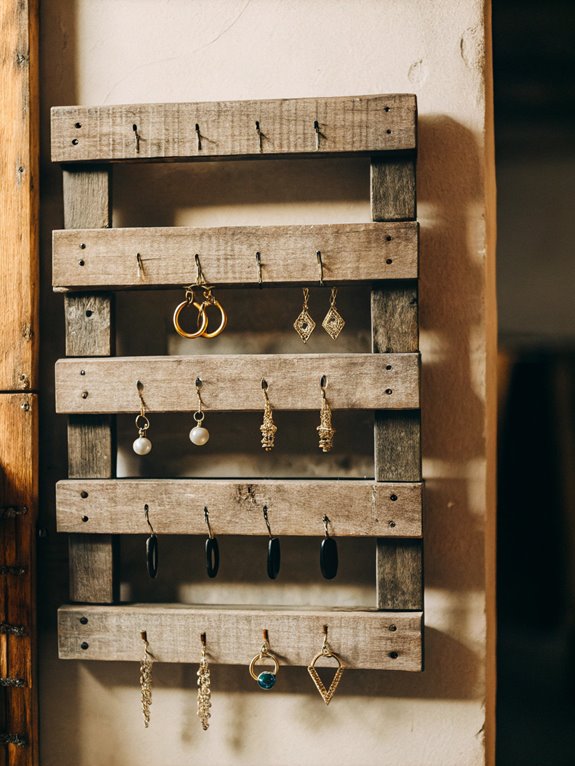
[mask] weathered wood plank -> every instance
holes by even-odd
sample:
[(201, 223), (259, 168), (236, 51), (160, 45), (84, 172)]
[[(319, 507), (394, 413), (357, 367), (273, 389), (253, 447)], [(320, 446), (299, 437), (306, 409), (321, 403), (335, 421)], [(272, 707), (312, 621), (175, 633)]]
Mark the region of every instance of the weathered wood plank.
[(38, 396), (33, 394), (5, 393), (0, 396), (0, 507), (13, 506), (20, 514), (14, 517), (0, 517), (0, 565), (24, 570), (18, 575), (5, 575), (0, 578), (0, 622), (23, 628), (23, 635), (7, 634), (0, 637), (0, 676), (22, 679), (26, 685), (22, 688), (0, 690), (5, 699), (5, 730), (25, 737), (28, 743), (25, 748), (9, 748), (4, 763), (8, 766), (29, 766), (37, 762), (37, 702), (35, 688), (36, 644), (36, 585), (35, 578), (36, 532), (38, 497)]
[(418, 262), (418, 225), (414, 222), (383, 225), (375, 224), (341, 224), (292, 226), (191, 228), (185, 227), (75, 230), (53, 231), (53, 286), (57, 289), (115, 289), (177, 286), (193, 282), (196, 275), (195, 253), (199, 255), (203, 271), (210, 283), (219, 285), (258, 284), (259, 276), (256, 253), (260, 253), (262, 283), (315, 283), (318, 279), (317, 251), (321, 253), (324, 279), (328, 283), (416, 278)]
[(0, 206), (2, 217), (0, 244), (0, 304), (2, 308), (2, 331), (0, 335), (0, 390), (24, 391), (38, 389), (38, 284), (39, 280), (38, 239), (39, 177), (39, 125), (37, 7), (37, 0), (23, 0), (19, 3), (7, 0), (2, 5), (0, 20), (0, 71), (2, 87), (1, 110), (2, 138), (0, 142)]
[(148, 505), (154, 528), (158, 534), (178, 534), (205, 535), (207, 531), (203, 509), (208, 506), (212, 530), (219, 535), (265, 535), (266, 531), (262, 517), (262, 506), (268, 505), (274, 534), (315, 536), (323, 532), (322, 518), (328, 508), (331, 535), (338, 536), (421, 537), (421, 484), (377, 483), (366, 480), (259, 480), (252, 482), (226, 480), (156, 479), (121, 480), (60, 481), (56, 486), (58, 531), (80, 533), (146, 534), (149, 530), (144, 517), (144, 505)]
[(324, 625), (327, 625), (330, 644), (350, 668), (419, 671), (422, 665), (422, 622), (420, 613), (398, 613), (387, 615), (374, 611), (278, 609), (231, 608), (177, 605), (128, 605), (111, 607), (62, 607), (59, 611), (59, 657), (64, 659), (138, 661), (142, 654), (141, 631), (145, 630), (154, 657), (161, 662), (189, 663), (196, 654), (201, 633), (206, 633), (210, 661), (219, 664), (247, 664), (260, 648), (263, 630), (268, 629), (271, 649), (279, 658), (281, 664), (306, 666), (322, 645)]
[[(421, 450), (420, 415), (419, 411), (393, 412), (381, 410), (375, 413), (374, 455), (375, 459), (375, 478), (379, 481), (421, 481)], [(377, 542), (376, 568), (377, 584), (377, 604), (380, 609), (423, 609), (423, 595), (422, 545), (420, 541), (388, 541), (380, 537)], [(417, 352), (419, 342), (417, 284), (412, 282), (375, 286), (372, 295), (372, 344), (374, 353)], [(402, 220), (415, 217), (415, 161), (409, 158), (393, 159), (387, 163), (383, 158), (371, 158), (371, 195), (372, 217), (374, 221)]]
[(416, 97), (410, 93), (370, 96), (223, 102), (147, 104), (90, 107), (70, 106), (53, 108), (51, 129), (53, 162), (149, 161), (156, 159), (210, 159), (271, 157), (286, 155), (325, 155), (414, 150), (416, 145)]
[(138, 380), (143, 384), (145, 401), (150, 412), (194, 412), (197, 408), (195, 380), (200, 377), (202, 397), (205, 410), (257, 411), (263, 408), (261, 380), (266, 379), (272, 407), (285, 410), (314, 410), (319, 408), (321, 401), (320, 381), (323, 375), (327, 380), (327, 396), (332, 409), (406, 409), (419, 407), (419, 356), (415, 354), (374, 355), (355, 354), (251, 355), (219, 355), (156, 357), (119, 357), (111, 359), (62, 359), (56, 363), (56, 410), (60, 413), (133, 413), (139, 411)]
[[(101, 603), (113, 601), (117, 594), (117, 581), (114, 564), (116, 557), (114, 542), (110, 536), (79, 537), (71, 536), (69, 542), (70, 599), (74, 601)], [(113, 352), (112, 299), (106, 295), (66, 296), (65, 306), (66, 326), (66, 353), (70, 355), (103, 356)], [(111, 224), (111, 172), (109, 168), (79, 168), (73, 171), (64, 171), (64, 221), (66, 228), (107, 227)], [(113, 428), (110, 418), (84, 416), (70, 418), (68, 425), (68, 450), (69, 476), (96, 477), (108, 478), (114, 475)]]
[(407, 221), (416, 219), (416, 163), (415, 158), (378, 157), (371, 160), (371, 197), (372, 219), (376, 221)]

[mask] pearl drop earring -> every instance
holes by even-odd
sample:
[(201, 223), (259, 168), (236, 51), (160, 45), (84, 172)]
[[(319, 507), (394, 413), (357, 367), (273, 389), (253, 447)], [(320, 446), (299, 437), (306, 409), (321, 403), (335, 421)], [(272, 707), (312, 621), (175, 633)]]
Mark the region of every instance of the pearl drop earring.
[(138, 430), (138, 436), (133, 443), (133, 450), (137, 455), (142, 456), (149, 454), (152, 448), (152, 443), (147, 436), (147, 432), (150, 426), (149, 420), (146, 416), (146, 407), (143, 395), (143, 384), (138, 379), (137, 384), (137, 389), (141, 404), (139, 414), (136, 416), (135, 423)]
[(198, 377), (196, 380), (196, 389), (198, 401), (198, 408), (193, 417), (196, 423), (196, 424), (191, 430), (189, 436), (191, 442), (197, 446), (203, 446), (208, 442), (210, 435), (208, 430), (203, 425), (203, 423), (205, 416), (202, 410), (203, 403), (202, 402), (200, 390), (202, 385), (202, 380)]

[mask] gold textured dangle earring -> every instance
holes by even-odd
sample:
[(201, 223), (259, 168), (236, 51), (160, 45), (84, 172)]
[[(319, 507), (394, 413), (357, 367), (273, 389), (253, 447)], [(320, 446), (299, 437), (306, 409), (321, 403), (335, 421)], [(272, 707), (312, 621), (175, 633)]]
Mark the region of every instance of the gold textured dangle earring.
[(145, 729), (148, 728), (150, 723), (150, 707), (152, 703), (152, 676), (153, 656), (149, 649), (149, 645), (146, 631), (141, 631), (141, 637), (144, 643), (144, 655), (140, 663), (140, 673), (139, 677), (141, 690), (141, 703)]
[(337, 309), (336, 304), (337, 290), (336, 286), (331, 288), (330, 307), (322, 323), (324, 329), (333, 340), (336, 340), (345, 326), (345, 321)]
[(330, 406), (326, 396), (327, 378), (324, 374), (320, 380), (320, 384), (322, 396), (322, 400), (320, 414), (320, 424), (317, 429), (319, 436), (319, 448), (325, 453), (329, 452), (333, 447), (333, 438), (336, 432), (332, 425), (332, 414)]
[(203, 730), (206, 731), (209, 727), (209, 723), (211, 704), (211, 680), (209, 667), (206, 652), (206, 633), (201, 633), (201, 645), (202, 643), (201, 657), (197, 674), (197, 715), (200, 720)]
[[(259, 653), (252, 659), (249, 665), (249, 671), (250, 675), (257, 683), (261, 689), (268, 690), (272, 688), (276, 682), (279, 669), (279, 662), (276, 656), (270, 650), (268, 630), (264, 628), (263, 635), (263, 643)], [(263, 660), (270, 660), (273, 664), (273, 671), (263, 671), (257, 674), (255, 669), (257, 664)]]
[[(307, 669), (315, 685), (326, 705), (328, 705), (333, 697), (343, 674), (345, 666), (340, 656), (333, 651), (327, 639), (328, 626), (324, 625), (324, 638), (321, 650), (315, 655)], [(316, 663), (321, 658), (333, 658), (337, 663), (335, 674), (328, 689), (327, 690), (315, 667)]]
[(210, 437), (209, 431), (202, 425), (205, 418), (203, 410), (203, 404), (200, 390), (203, 384), (201, 379), (198, 377), (195, 382), (198, 402), (198, 409), (193, 415), (196, 425), (191, 430), (189, 436), (191, 442), (197, 446), (204, 446), (208, 441)]
[(261, 384), (264, 396), (264, 409), (263, 422), (260, 427), (260, 431), (262, 435), (261, 442), (261, 446), (266, 452), (270, 452), (275, 445), (275, 435), (277, 431), (277, 427), (274, 422), (271, 405), (268, 393), (268, 384), (266, 380), (262, 379)]
[(152, 449), (152, 443), (147, 435), (150, 426), (150, 422), (146, 415), (146, 405), (143, 396), (143, 384), (138, 379), (137, 384), (138, 393), (140, 400), (140, 411), (135, 420), (135, 423), (138, 430), (138, 436), (133, 443), (133, 450), (137, 455), (142, 456), (149, 454)]
[(294, 328), (304, 343), (306, 343), (314, 330), (316, 325), (308, 310), (309, 294), (309, 288), (305, 287), (303, 290), (303, 306), (301, 311), (293, 325)]

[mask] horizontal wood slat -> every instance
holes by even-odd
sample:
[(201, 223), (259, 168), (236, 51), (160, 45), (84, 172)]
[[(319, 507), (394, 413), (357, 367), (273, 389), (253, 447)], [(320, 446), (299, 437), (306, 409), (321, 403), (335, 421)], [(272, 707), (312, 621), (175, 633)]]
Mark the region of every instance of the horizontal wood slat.
[(207, 531), (203, 510), (207, 505), (213, 533), (219, 535), (267, 535), (261, 509), (267, 504), (273, 534), (318, 536), (323, 533), (322, 519), (327, 510), (330, 519), (329, 532), (335, 536), (421, 537), (421, 484), (387, 484), (361, 480), (260, 480), (254, 481), (167, 479), (122, 479), (118, 480), (61, 480), (56, 487), (58, 531), (77, 533), (146, 534), (149, 530), (144, 515), (144, 504), (149, 506), (150, 519), (157, 534), (178, 534), (205, 535)]
[[(223, 355), (63, 359), (56, 363), (56, 410), (60, 413), (103, 414), (110, 413), (137, 413), (140, 405), (136, 381), (143, 383), (143, 395), (150, 412), (193, 412), (197, 409), (196, 378), (202, 379), (202, 398), (205, 410), (240, 411), (255, 411), (263, 409), (261, 381), (265, 378), (272, 407), (282, 410), (318, 410), (321, 403), (320, 379), (325, 375), (327, 379), (327, 397), (332, 409), (410, 409), (419, 407), (419, 354), (357, 354), (245, 355)], [(189, 342), (201, 345), (203, 339)]]
[(256, 253), (260, 253), (262, 283), (317, 283), (319, 279), (317, 252), (321, 253), (324, 279), (327, 283), (395, 279), (416, 279), (418, 272), (418, 224), (411, 222), (395, 224), (348, 224), (291, 226), (191, 228), (186, 227), (68, 230), (53, 231), (53, 287), (58, 290), (138, 288), (177, 286), (193, 282), (196, 276), (195, 254), (199, 255), (203, 271), (208, 281), (215, 285), (258, 284), (259, 276)]
[[(196, 663), (201, 633), (206, 632), (208, 656), (212, 663), (247, 665), (261, 647), (263, 629), (268, 629), (271, 648), (283, 665), (307, 666), (315, 654), (321, 649), (324, 625), (328, 625), (328, 635), (331, 646), (350, 668), (420, 671), (422, 667), (422, 613), (380, 613), (373, 611), (274, 609), (172, 605), (127, 605), (122, 606), (66, 606), (59, 609), (59, 655), (61, 659), (139, 661), (143, 653), (141, 631), (146, 631), (150, 649), (158, 662)], [(253, 684), (246, 668), (246, 686)], [(278, 689), (282, 686), (280, 669)]]
[(57, 162), (81, 162), (213, 159), (292, 155), (324, 155), (414, 150), (416, 145), (416, 96), (409, 94), (349, 97), (292, 99), (257, 101), (149, 104), (86, 107), (78, 106), (54, 107), (51, 114), (52, 161)]

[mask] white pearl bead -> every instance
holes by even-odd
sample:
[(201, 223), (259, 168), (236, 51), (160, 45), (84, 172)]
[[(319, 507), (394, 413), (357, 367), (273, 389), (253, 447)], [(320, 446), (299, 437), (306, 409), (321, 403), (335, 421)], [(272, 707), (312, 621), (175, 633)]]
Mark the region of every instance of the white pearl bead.
[(209, 438), (209, 431), (205, 428), (201, 426), (195, 426), (190, 432), (189, 437), (193, 444), (199, 446), (203, 446), (208, 442)]
[(146, 437), (138, 437), (133, 443), (133, 449), (136, 454), (141, 456), (149, 454), (152, 448), (152, 442)]

